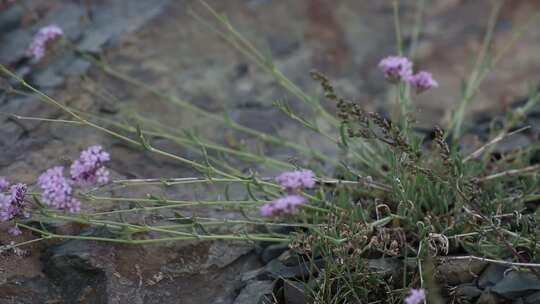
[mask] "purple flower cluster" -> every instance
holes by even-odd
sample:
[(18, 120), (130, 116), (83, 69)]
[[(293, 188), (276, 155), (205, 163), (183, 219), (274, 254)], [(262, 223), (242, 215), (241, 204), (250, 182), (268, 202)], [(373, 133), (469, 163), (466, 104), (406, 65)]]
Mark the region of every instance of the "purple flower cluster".
[(111, 159), (109, 153), (105, 152), (101, 146), (94, 145), (81, 152), (79, 159), (73, 162), (70, 169), (71, 178), (77, 183), (81, 185), (87, 185), (106, 184), (109, 180), (110, 172), (102, 165)]
[(19, 216), (28, 217), (29, 213), (25, 210), (26, 206), (25, 198), (27, 190), (27, 185), (20, 183), (11, 186), (8, 193), (0, 193), (0, 221), (8, 221), (15, 218)]
[(421, 71), (416, 74), (408, 78), (408, 83), (413, 87), (416, 89), (417, 93), (420, 93), (429, 89), (433, 87), (438, 87), (438, 82), (434, 80), (431, 73), (425, 71)]
[(285, 196), (263, 205), (260, 210), (262, 216), (268, 217), (281, 215), (284, 214), (293, 214), (297, 212), (299, 207), (307, 203), (307, 199), (304, 197), (298, 194), (303, 188), (313, 188), (315, 185), (315, 176), (313, 172), (309, 170), (300, 170), (296, 171), (285, 172), (276, 177), (276, 182), (282, 186), (289, 194)]
[(383, 71), (385, 78), (389, 81), (393, 83), (404, 81), (416, 89), (417, 93), (421, 93), (433, 87), (438, 87), (438, 82), (434, 80), (431, 73), (425, 71), (421, 71), (413, 75), (413, 63), (408, 58), (400, 56), (390, 56), (383, 59), (379, 62), (379, 66)]
[[(17, 218), (26, 218), (30, 217), (30, 213), (27, 210), (27, 205), (25, 198), (27, 191), (27, 185), (20, 183), (10, 186), (8, 181), (4, 177), (0, 177), (0, 221), (8, 221)], [(19, 235), (22, 233), (16, 225), (8, 229), (8, 233), (15, 236)], [(2, 191), (10, 190), (7, 192), (2, 192)]]
[(80, 202), (72, 196), (72, 189), (71, 182), (64, 177), (64, 167), (58, 166), (49, 169), (38, 177), (38, 186), (42, 189), (43, 193), (42, 194), (43, 202), (48, 205), (61, 210), (66, 210), (75, 213), (80, 211)]
[(34, 37), (27, 50), (27, 56), (32, 57), (34, 61), (38, 61), (44, 57), (47, 44), (52, 41), (62, 37), (64, 33), (62, 29), (56, 25), (51, 25), (40, 28)]
[(309, 170), (300, 170), (298, 171), (285, 172), (276, 177), (276, 182), (286, 189), (290, 192), (295, 192), (300, 189), (305, 188), (313, 188), (315, 184), (314, 173)]
[(38, 178), (38, 185), (43, 191), (42, 196), (44, 203), (52, 207), (74, 213), (79, 212), (81, 204), (80, 201), (73, 197), (73, 186), (90, 186), (106, 184), (109, 180), (110, 172), (104, 167), (104, 163), (110, 160), (110, 154), (105, 152), (101, 146), (95, 145), (88, 148), (82, 151), (79, 158), (73, 162), (70, 168), (70, 174), (71, 178), (66, 178), (64, 174), (64, 167), (60, 166), (54, 167), (49, 169)]
[(304, 197), (299, 195), (291, 194), (275, 200), (262, 206), (260, 210), (262, 216), (268, 217), (277, 216), (283, 214), (292, 214), (296, 213), (299, 207), (307, 203), (307, 199)]
[(424, 302), (426, 298), (425, 291), (424, 289), (412, 289), (411, 288), (410, 293), (405, 300), (405, 304), (419, 304)]
[(379, 66), (383, 71), (384, 75), (387, 80), (391, 82), (396, 83), (402, 80), (405, 80), (412, 76), (413, 72), (413, 66), (412, 62), (408, 59), (404, 57), (398, 56), (390, 56), (383, 59), (379, 62)]
[[(61, 166), (52, 167), (38, 177), (37, 185), (42, 189), (42, 200), (44, 204), (57, 209), (74, 213), (79, 212), (81, 207), (80, 201), (74, 197), (74, 193), (73, 186), (79, 186), (103, 184), (108, 182), (110, 173), (103, 165), (105, 162), (110, 160), (110, 155), (103, 150), (101, 146), (92, 146), (82, 152), (78, 160), (74, 161), (71, 167), (71, 178), (64, 176), (65, 167)], [(8, 221), (19, 218), (30, 218), (30, 205), (25, 199), (27, 192), (27, 186), (21, 183), (12, 185), (5, 177), (0, 176), (0, 222)], [(7, 230), (11, 235), (18, 235), (22, 233), (16, 225)]]

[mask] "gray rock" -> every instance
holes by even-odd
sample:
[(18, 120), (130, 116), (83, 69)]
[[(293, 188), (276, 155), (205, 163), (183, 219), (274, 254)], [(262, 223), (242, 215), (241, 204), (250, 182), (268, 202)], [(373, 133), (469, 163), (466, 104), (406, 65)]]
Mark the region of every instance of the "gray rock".
[(16, 29), (19, 25), (24, 12), (22, 6), (18, 5), (12, 5), (8, 8), (0, 11), (0, 30), (2, 33), (6, 33)]
[(306, 304), (307, 302), (305, 291), (304, 283), (291, 281), (285, 281), (284, 284), (284, 293), (285, 303), (288, 304)]
[(279, 36), (271, 37), (267, 40), (273, 57), (283, 57), (291, 55), (294, 51), (298, 50), (300, 46), (300, 42), (297, 40), (293, 40), (289, 38), (287, 39), (283, 34)]
[(241, 281), (243, 282), (247, 282), (255, 280), (266, 280), (270, 279), (270, 277), (267, 271), (265, 267), (246, 272), (242, 274), (242, 278)]
[(492, 291), (506, 298), (514, 300), (521, 297), (525, 297), (530, 295), (537, 291), (540, 291), (540, 281), (536, 275), (528, 272), (524, 272), (512, 271), (505, 276), (502, 280), (492, 287)]
[(284, 251), (288, 250), (288, 244), (284, 244), (278, 243), (280, 244), (274, 244), (269, 246), (264, 249), (261, 255), (262, 260), (266, 263), (267, 263), (276, 258), (280, 256)]
[(525, 304), (525, 302), (523, 298), (519, 298), (515, 300), (511, 303), (514, 304)]
[(58, 74), (56, 70), (51, 68), (46, 69), (33, 74), (32, 79), (32, 81), (37, 87), (42, 88), (52, 88), (56, 87), (60, 85), (64, 82), (64, 77)]
[(462, 284), (456, 287), (455, 292), (455, 297), (461, 300), (471, 300), (478, 297), (482, 294), (482, 290), (475, 286), (474, 284), (470, 283), (465, 283), (467, 284)]
[(540, 292), (535, 292), (535, 293), (528, 296), (524, 298), (524, 303), (527, 304), (535, 304), (540, 303)]
[(367, 266), (370, 271), (375, 272), (384, 277), (394, 276), (395, 277), (400, 277), (396, 275), (400, 273), (402, 262), (395, 258), (381, 258), (377, 259), (369, 259), (367, 262)]
[(249, 284), (245, 287), (242, 290), (233, 303), (236, 304), (271, 303), (270, 301), (274, 283), (270, 280), (263, 281), (256, 281)]
[(477, 301), (476, 304), (493, 304), (502, 303), (502, 300), (488, 288), (489, 289), (484, 290)]
[(60, 302), (60, 297), (56, 288), (43, 276), (27, 277), (18, 276), (16, 277), (12, 277), (5, 283), (0, 285), (0, 303), (34, 304), (51, 303)]
[(63, 71), (63, 74), (69, 76), (76, 76), (84, 74), (90, 67), (91, 66), (90, 62), (87, 61), (82, 59), (75, 59), (72, 63), (67, 66)]
[(473, 260), (449, 260), (443, 262), (436, 267), (437, 274), (436, 275), (437, 281), (442, 284), (452, 286), (472, 282), (482, 271), (486, 267), (487, 263), (481, 261)]
[(530, 137), (523, 134), (518, 133), (507, 137), (498, 143), (494, 148), (493, 152), (498, 153), (505, 154), (516, 150), (525, 148), (530, 146), (532, 142)]
[(107, 286), (104, 266), (96, 255), (97, 253), (93, 242), (74, 240), (49, 248), (43, 257), (44, 271), (47, 276), (54, 284), (62, 289), (61, 293), (64, 300), (68, 303), (79, 303), (84, 299), (90, 303), (106, 303), (107, 299)]
[(493, 286), (504, 278), (504, 274), (508, 267), (500, 265), (494, 264), (490, 264), (482, 273), (478, 280), (477, 284), (479, 288), (484, 289)]
[(321, 259), (314, 261), (316, 267), (311, 267), (305, 264), (301, 264), (296, 266), (287, 266), (282, 263), (279, 259), (275, 259), (266, 265), (265, 269), (269, 276), (276, 279), (281, 278), (285, 279), (289, 279), (307, 277), (311, 273), (317, 269), (321, 269), (325, 262)]

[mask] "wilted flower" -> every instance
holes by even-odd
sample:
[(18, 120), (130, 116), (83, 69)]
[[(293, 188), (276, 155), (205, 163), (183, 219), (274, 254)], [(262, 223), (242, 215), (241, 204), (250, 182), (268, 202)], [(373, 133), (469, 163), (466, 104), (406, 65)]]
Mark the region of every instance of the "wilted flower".
[(411, 61), (405, 57), (399, 56), (390, 56), (385, 58), (380, 61), (378, 66), (383, 70), (384, 76), (387, 80), (394, 83), (402, 80), (406, 80), (412, 75), (413, 71), (412, 69), (413, 65)]
[(50, 25), (41, 28), (36, 34), (33, 39), (27, 51), (27, 55), (31, 57), (36, 61), (38, 61), (44, 57), (46, 48), (48, 43), (64, 35), (63, 30), (56, 25)]
[(438, 82), (434, 80), (431, 73), (425, 71), (421, 71), (416, 74), (411, 76), (407, 79), (408, 83), (413, 87), (416, 88), (417, 93), (420, 93), (433, 87), (438, 87)]
[(299, 207), (307, 203), (307, 199), (305, 197), (298, 195), (287, 195), (287, 196), (277, 199), (260, 207), (260, 211), (262, 216), (268, 217), (275, 216), (283, 214), (292, 214), (296, 213)]
[(411, 288), (410, 293), (405, 300), (405, 304), (418, 304), (422, 303), (425, 299), (426, 298), (424, 289), (412, 289)]
[(276, 177), (276, 181), (283, 187), (290, 191), (294, 192), (302, 189), (303, 188), (313, 188), (315, 184), (315, 177), (314, 173), (310, 170), (301, 170), (295, 171), (285, 172)]
[(76, 199), (72, 197), (72, 191), (71, 182), (64, 177), (64, 167), (58, 166), (49, 169), (38, 178), (38, 185), (43, 191), (42, 197), (45, 204), (61, 210), (66, 210), (74, 213), (80, 211), (80, 202)]
[(82, 185), (87, 185), (106, 184), (109, 180), (109, 171), (103, 166), (104, 162), (110, 161), (110, 157), (109, 153), (105, 152), (101, 146), (94, 145), (81, 152), (79, 159), (73, 162), (70, 169), (71, 178), (76, 182)]

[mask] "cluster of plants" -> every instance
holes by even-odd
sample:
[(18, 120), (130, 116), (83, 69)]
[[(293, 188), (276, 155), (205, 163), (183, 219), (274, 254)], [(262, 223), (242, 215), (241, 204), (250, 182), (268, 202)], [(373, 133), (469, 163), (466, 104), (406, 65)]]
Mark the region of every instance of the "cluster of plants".
[[(142, 150), (191, 166), (200, 175), (189, 178), (111, 179), (105, 165), (112, 157), (99, 146), (90, 147), (71, 165), (69, 177), (62, 167), (51, 168), (38, 178), (36, 185), (10, 184), (0, 178), (0, 220), (12, 222), (11, 232), (19, 235), (21, 229), (30, 231), (38, 238), (8, 246), (6, 250), (38, 241), (54, 239), (78, 239), (133, 244), (188, 240), (239, 240), (249, 242), (288, 242), (292, 257), (314, 270), (303, 281), (312, 303), (423, 303), (439, 303), (441, 295), (449, 294), (434, 281), (434, 269), (442, 260), (461, 259), (478, 260), (509, 265), (537, 273), (540, 261), (537, 239), (540, 234), (540, 212), (526, 204), (539, 199), (540, 180), (538, 174), (540, 165), (531, 163), (532, 156), (540, 149), (539, 144), (494, 158), (492, 150), (504, 139), (524, 130), (522, 123), (525, 113), (540, 101), (540, 93), (532, 90), (528, 101), (491, 129), (491, 140), (474, 149), (466, 149), (459, 140), (467, 131), (464, 122), (466, 110), (484, 79), (518, 39), (513, 40), (498, 53), (491, 54), (493, 29), (502, 4), (494, 5), (485, 37), (469, 78), (465, 80), (460, 102), (448, 126), (435, 126), (430, 137), (416, 131), (413, 113), (413, 98), (427, 90), (436, 90), (438, 83), (426, 70), (414, 73), (412, 60), (422, 25), (419, 17), (412, 33), (412, 44), (405, 50), (402, 41), (397, 0), (394, 6), (396, 25), (397, 55), (381, 59), (379, 66), (400, 111), (391, 118), (363, 109), (361, 105), (341, 96), (324, 74), (313, 70), (311, 77), (322, 86), (322, 98), (308, 94), (286, 77), (271, 60), (237, 31), (226, 18), (201, 1), (202, 5), (218, 23), (212, 24), (198, 15), (193, 15), (270, 75), (299, 102), (308, 105), (311, 113), (296, 113), (285, 100), (274, 103), (286, 116), (336, 145), (340, 155), (333, 157), (286, 138), (254, 130), (231, 119), (160, 91), (115, 69), (99, 58), (80, 52), (68, 41), (60, 40), (63, 47), (72, 49), (111, 76), (148, 91), (167, 102), (219, 123), (241, 134), (256, 139), (265, 144), (286, 147), (293, 156), (307, 161), (289, 162), (243, 146), (231, 146), (197, 136), (194, 132), (176, 129), (140, 116), (135, 119), (112, 120), (65, 105), (35, 88), (4, 66), (0, 66), (2, 74), (18, 81), (16, 86), (6, 90), (11, 94), (32, 94), (63, 111), (69, 118), (57, 121), (88, 127), (128, 143)], [(149, 193), (146, 198), (102, 196), (112, 188), (141, 187), (148, 184), (169, 187), (197, 184), (225, 185), (222, 199), (191, 201), (160, 197)], [(170, 225), (155, 226), (125, 219), (127, 213), (214, 207), (240, 210), (242, 218), (236, 220), (177, 215)], [(58, 220), (105, 228), (111, 233), (103, 235), (63, 235), (47, 229), (46, 222)], [(39, 62), (50, 44), (62, 37), (62, 30), (52, 25), (39, 31), (27, 54)], [(155, 138), (165, 139), (198, 153), (199, 159), (190, 159), (152, 146)], [(383, 258), (400, 261), (399, 273), (374, 271), (368, 261)], [(120, 202), (135, 201), (137, 206), (97, 212), (88, 206), (101, 202)], [(284, 172), (276, 177), (262, 176), (254, 169), (247, 173), (238, 169), (237, 162)], [(244, 186), (243, 197), (230, 197), (229, 186)], [(222, 229), (232, 224), (243, 224), (245, 229), (241, 232)], [(331, 131), (319, 126), (315, 117), (320, 117), (333, 127)], [(325, 171), (329, 164), (334, 168), (333, 172)], [(281, 233), (283, 225), (291, 228)]]

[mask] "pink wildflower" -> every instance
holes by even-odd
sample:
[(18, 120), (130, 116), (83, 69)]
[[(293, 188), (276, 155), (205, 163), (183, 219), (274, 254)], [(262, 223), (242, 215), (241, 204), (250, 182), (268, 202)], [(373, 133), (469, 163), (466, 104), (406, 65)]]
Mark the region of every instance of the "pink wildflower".
[(27, 50), (27, 56), (32, 57), (34, 61), (38, 61), (44, 57), (46, 49), (48, 43), (57, 39), (64, 35), (63, 30), (56, 25), (50, 25), (42, 28), (37, 32)]
[(91, 185), (102, 184), (106, 184), (109, 180), (110, 172), (102, 165), (106, 162), (110, 160), (110, 155), (103, 150), (101, 146), (97, 145), (96, 146), (92, 146), (81, 152), (79, 159), (73, 162), (70, 169), (71, 178), (79, 184), (83, 185), (87, 184)]
[(313, 188), (315, 185), (314, 173), (310, 170), (301, 170), (295, 171), (285, 172), (276, 177), (276, 181), (283, 187), (287, 189), (287, 190), (291, 192), (295, 192), (304, 188)]
[(378, 66), (383, 70), (384, 76), (387, 80), (393, 83), (396, 83), (402, 80), (407, 80), (412, 74), (412, 69), (413, 65), (411, 61), (405, 57), (397, 56), (390, 56), (385, 58), (380, 61)]
[(410, 292), (409, 296), (405, 299), (405, 304), (419, 304), (423, 302), (426, 298), (425, 292), (424, 289), (411, 289)]
[(413, 87), (416, 88), (417, 93), (421, 93), (433, 87), (438, 87), (438, 82), (434, 80), (431, 73), (425, 71), (421, 71), (416, 74), (411, 76), (407, 79), (408, 83)]
[(299, 207), (307, 203), (307, 199), (305, 197), (298, 195), (287, 195), (287, 196), (277, 199), (260, 207), (260, 211), (262, 216), (268, 217), (275, 216), (283, 214), (293, 214), (297, 212)]

